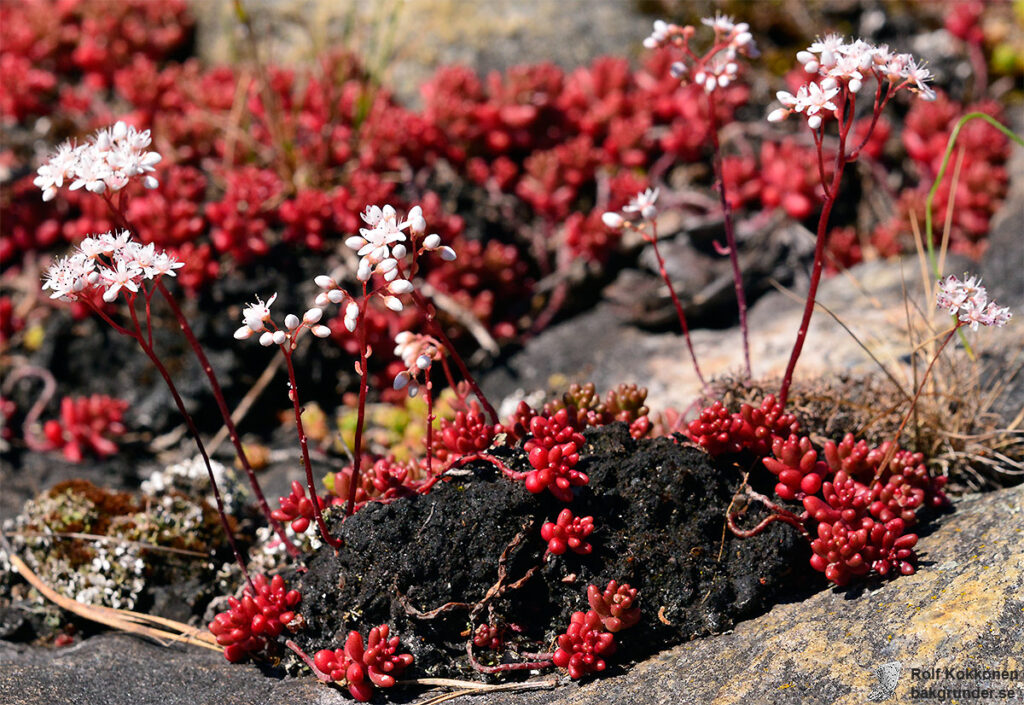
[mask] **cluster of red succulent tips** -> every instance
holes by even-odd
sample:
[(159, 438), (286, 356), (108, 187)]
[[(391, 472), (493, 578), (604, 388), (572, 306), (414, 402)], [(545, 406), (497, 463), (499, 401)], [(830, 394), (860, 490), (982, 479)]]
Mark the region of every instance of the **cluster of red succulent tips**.
[(783, 521), (796, 527), (811, 540), (812, 566), (838, 585), (846, 585), (852, 577), (865, 575), (872, 570), (885, 577), (895, 569), (904, 574), (914, 573), (916, 535), (905, 532), (916, 522), (916, 511), (923, 507), (938, 507), (945, 503), (945, 477), (932, 477), (925, 466), (923, 454), (902, 450), (890, 441), (873, 448), (849, 434), (838, 443), (827, 441), (820, 455), (808, 437), (796, 435), (799, 426), (793, 414), (785, 412), (774, 396), (766, 397), (758, 409), (745, 403), (739, 412), (729, 412), (720, 401), (704, 409), (688, 428), (691, 438), (713, 455), (748, 452), (760, 458), (765, 468), (776, 476), (775, 494), (780, 500), (800, 502), (805, 510), (800, 516), (747, 488), (747, 495), (760, 501), (773, 513), (751, 530), (738, 529), (731, 514), (727, 522), (737, 536), (754, 536), (774, 521)]
[(344, 684), (356, 701), (365, 702), (372, 698), (375, 686), (379, 688), (389, 688), (395, 685), (396, 679), (414, 660), (412, 655), (398, 653), (400, 644), (399, 636), (389, 636), (389, 626), (381, 625), (370, 630), (365, 647), (362, 636), (356, 631), (351, 631), (346, 640), (344, 648), (335, 650), (326, 649), (316, 652), (311, 665), (315, 667), (314, 672), (323, 679)]
[(572, 614), (570, 624), (565, 633), (557, 638), (557, 648), (552, 658), (556, 666), (567, 669), (571, 678), (578, 679), (588, 674), (603, 671), (606, 667), (605, 657), (613, 655), (616, 649), (614, 633), (635, 625), (640, 619), (640, 608), (636, 605), (637, 591), (625, 583), (620, 585), (613, 579), (603, 591), (594, 585), (588, 585), (587, 596), (591, 609), (586, 612), (579, 611)]
[(548, 552), (554, 555), (562, 555), (568, 550), (581, 555), (589, 555), (592, 551), (592, 545), (585, 540), (594, 530), (593, 517), (575, 517), (570, 509), (565, 508), (559, 514), (555, 522), (545, 522), (541, 529), (541, 538), (548, 543)]
[(472, 399), (464, 409), (458, 409), (453, 419), (442, 419), (439, 426), (441, 446), (437, 452), (437, 458), (443, 463), (449, 459), (484, 451), (491, 446), (496, 434), (495, 426), (488, 423), (480, 405)]
[(532, 436), (523, 446), (533, 470), (525, 474), (526, 489), (535, 494), (548, 489), (555, 497), (564, 502), (572, 501), (572, 488), (585, 485), (590, 481), (587, 475), (575, 469), (579, 459), (579, 451), (585, 443), (585, 438), (572, 426), (567, 409), (560, 409), (552, 417), (536, 416), (530, 422), (530, 432)]
[[(279, 509), (272, 511), (272, 518), (281, 522), (289, 521), (293, 530), (297, 533), (305, 532), (314, 518), (313, 500), (307, 497), (305, 489), (298, 480), (291, 482), (291, 491), (289, 495), (279, 498)], [(326, 506), (323, 500), (316, 496), (315, 500), (319, 503), (321, 510)]]
[(775, 437), (797, 432), (799, 425), (795, 416), (785, 410), (774, 395), (767, 395), (757, 409), (747, 403), (742, 405), (739, 412), (729, 412), (719, 400), (701, 411), (697, 418), (690, 422), (687, 428), (689, 437), (711, 454), (736, 453), (747, 450), (759, 456), (769, 455)]
[(480, 624), (472, 634), (472, 645), (478, 648), (499, 651), (504, 647), (503, 629), (501, 625), (485, 624)]
[(568, 412), (570, 422), (578, 429), (601, 426), (617, 421), (629, 423), (631, 436), (637, 438), (645, 436), (653, 426), (648, 415), (649, 410), (645, 403), (648, 389), (633, 384), (621, 383), (607, 393), (603, 399), (597, 392), (594, 383), (578, 384), (573, 383), (561, 399), (546, 403), (543, 408), (545, 415), (550, 416), (562, 408)]
[(218, 614), (209, 625), (210, 632), (216, 637), (218, 644), (224, 647), (224, 654), (229, 662), (240, 662), (250, 656), (275, 651), (276, 639), (286, 630), (293, 633), (304, 627), (304, 619), (294, 610), (302, 598), (298, 590), (288, 590), (284, 580), (278, 575), (269, 580), (263, 575), (254, 575), (250, 584), (245, 586), (241, 600), (229, 596), (229, 610)]
[(96, 394), (88, 397), (64, 397), (60, 404), (60, 418), (47, 421), (43, 427), (44, 436), (52, 448), (61, 450), (65, 458), (71, 462), (81, 462), (88, 451), (100, 457), (105, 457), (116, 453), (118, 449), (116, 439), (125, 433), (126, 429), (122, 419), (128, 406), (128, 401), (104, 395)]

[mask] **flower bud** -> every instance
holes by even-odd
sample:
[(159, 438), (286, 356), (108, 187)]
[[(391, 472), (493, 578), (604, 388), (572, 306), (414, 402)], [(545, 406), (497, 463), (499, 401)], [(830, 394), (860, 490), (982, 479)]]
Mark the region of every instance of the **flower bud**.
[(345, 294), (343, 290), (339, 289), (331, 289), (326, 295), (327, 300), (331, 303), (340, 304), (345, 298)]
[(406, 387), (411, 379), (407, 371), (400, 371), (395, 377), (393, 383), (393, 389), (396, 391), (400, 390)]
[(414, 290), (414, 286), (409, 280), (398, 279), (388, 285), (389, 291), (394, 294), (405, 294), (410, 293)]
[(391, 249), (392, 257), (398, 259), (404, 258), (407, 253), (407, 250), (405, 245), (401, 243), (396, 243)]
[(431, 361), (430, 357), (425, 354), (420, 354), (417, 358), (415, 362), (416, 365), (419, 369), (424, 370), (428, 369), (431, 365)]
[(435, 234), (431, 234), (426, 237), (423, 241), (423, 247), (428, 250), (433, 250), (437, 248), (441, 243), (441, 239), (439, 235)]
[(455, 250), (448, 246), (443, 246), (439, 248), (439, 252), (442, 260), (447, 261), (454, 261), (457, 257)]
[(392, 296), (384, 296), (383, 301), (386, 307), (393, 311), (397, 312), (401, 312), (404, 308), (401, 300), (396, 297)]
[(274, 336), (270, 331), (266, 331), (259, 337), (259, 343), (261, 346), (268, 347), (273, 344), (274, 340), (273, 341)]
[(327, 275), (318, 275), (314, 280), (315, 284), (319, 287), (324, 289), (328, 289), (336, 287), (336, 282), (332, 278)]
[(620, 229), (624, 223), (624, 219), (620, 214), (613, 212), (605, 212), (602, 216), (602, 220), (604, 225), (612, 229)]
[(323, 315), (323, 309), (315, 307), (306, 311), (302, 319), (308, 326), (319, 322)]
[(790, 113), (790, 111), (783, 108), (777, 108), (770, 113), (767, 117), (767, 121), (772, 122), (779, 122), (786, 119)]
[(818, 129), (822, 123), (822, 119), (820, 115), (814, 115), (808, 118), (808, 126), (813, 130)]
[(329, 298), (327, 294), (321, 291), (314, 299), (314, 304), (317, 306), (326, 306), (329, 302)]
[(364, 282), (369, 280), (372, 274), (372, 267), (366, 258), (361, 258), (357, 270), (357, 279)]
[(325, 338), (329, 336), (331, 332), (327, 326), (323, 325), (315, 325), (310, 329), (313, 335), (319, 338)]
[(284, 331), (278, 330), (273, 333), (272, 338), (274, 344), (281, 345), (286, 341), (287, 337)]
[(244, 325), (234, 331), (233, 335), (234, 339), (239, 340), (245, 340), (249, 338), (254, 333), (248, 326)]
[(422, 234), (426, 229), (426, 222), (422, 214), (422, 210), (420, 206), (415, 206), (410, 211), (407, 217), (411, 232), (415, 234)]
[(285, 318), (285, 325), (289, 330), (293, 330), (301, 324), (301, 320), (297, 316), (293, 314), (288, 314)]

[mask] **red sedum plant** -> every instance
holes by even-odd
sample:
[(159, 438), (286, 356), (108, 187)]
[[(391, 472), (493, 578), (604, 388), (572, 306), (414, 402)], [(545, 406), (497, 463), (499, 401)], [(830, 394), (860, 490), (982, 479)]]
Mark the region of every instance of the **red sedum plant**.
[(318, 651), (312, 659), (317, 669), (329, 676), (331, 680), (345, 684), (353, 698), (361, 702), (369, 701), (373, 695), (373, 686), (388, 688), (395, 685), (396, 679), (414, 660), (411, 654), (399, 654), (399, 637), (389, 637), (389, 626), (381, 625), (370, 630), (365, 648), (362, 636), (356, 631), (350, 631), (343, 649)]
[(594, 531), (593, 517), (575, 517), (570, 509), (566, 508), (559, 513), (556, 522), (546, 522), (541, 529), (541, 538), (548, 543), (548, 552), (554, 555), (562, 555), (568, 550), (581, 555), (589, 555), (593, 549), (592, 545), (584, 540)]
[(588, 674), (601, 672), (607, 667), (604, 658), (612, 655), (616, 652), (615, 638), (613, 634), (605, 630), (603, 623), (597, 612), (592, 610), (587, 612), (573, 612), (568, 630), (557, 639), (558, 649), (554, 652), (553, 660), (556, 666), (567, 669), (571, 678), (578, 679)]
[(294, 610), (302, 598), (298, 590), (288, 590), (283, 578), (278, 575), (269, 580), (263, 575), (254, 575), (251, 584), (244, 588), (241, 600), (232, 597), (228, 598), (230, 609), (217, 615), (209, 625), (210, 632), (216, 637), (218, 644), (224, 647), (225, 659), (236, 664), (249, 656), (272, 651), (276, 646), (275, 641), (285, 629), (293, 633), (303, 626), (305, 620)]
[(530, 421), (530, 431), (533, 437), (524, 444), (530, 464), (534, 469), (525, 475), (526, 488), (535, 495), (547, 488), (555, 497), (564, 502), (572, 501), (572, 487), (587, 485), (589, 479), (587, 475), (575, 469), (579, 456), (579, 450), (585, 443), (585, 438), (572, 426), (567, 410), (561, 409), (551, 417), (537, 416)]

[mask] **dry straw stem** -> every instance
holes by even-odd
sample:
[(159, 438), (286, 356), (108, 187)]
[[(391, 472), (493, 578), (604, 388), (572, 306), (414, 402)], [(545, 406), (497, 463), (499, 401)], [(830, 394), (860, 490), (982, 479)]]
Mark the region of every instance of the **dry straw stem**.
[[(167, 619), (126, 610), (120, 610), (102, 606), (83, 604), (53, 591), (7, 544), (9, 562), (18, 573), (44, 597), (66, 610), (86, 619), (126, 632), (149, 637), (162, 642), (179, 642), (198, 646), (219, 652), (223, 649), (217, 644), (214, 636), (206, 630), (192, 627), (186, 624)], [(174, 633), (157, 628), (157, 626), (173, 629)]]
[(424, 678), (422, 679), (396, 681), (400, 685), (447, 687), (461, 688), (460, 690), (440, 695), (425, 701), (420, 705), (435, 705), (464, 696), (503, 691), (515, 691), (557, 687), (557, 680), (551, 679), (540, 681), (517, 683), (510, 683), (495, 685), (470, 681), (464, 681), (440, 678)]

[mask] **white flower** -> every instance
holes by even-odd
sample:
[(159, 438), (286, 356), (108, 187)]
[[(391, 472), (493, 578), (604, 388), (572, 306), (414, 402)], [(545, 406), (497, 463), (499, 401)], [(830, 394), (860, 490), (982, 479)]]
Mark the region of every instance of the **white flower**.
[(805, 63), (805, 68), (810, 72), (815, 73), (821, 68), (829, 69), (833, 66), (840, 51), (844, 43), (842, 36), (834, 33), (818, 39), (807, 48), (808, 53), (819, 55), (818, 67), (811, 71)]
[(917, 63), (912, 57), (905, 65), (903, 73), (906, 79), (908, 88), (912, 91), (919, 94), (924, 100), (931, 101), (935, 100), (936, 96), (934, 90), (926, 83), (932, 80), (930, 71)]
[(275, 292), (265, 304), (258, 296), (256, 302), (247, 306), (243, 310), (243, 322), (247, 326), (254, 332), (262, 332), (265, 328), (265, 323), (270, 317), (270, 307), (278, 297)]
[(635, 212), (640, 213), (643, 218), (650, 220), (656, 216), (657, 212), (655, 205), (660, 192), (659, 188), (649, 189), (638, 193), (623, 209), (624, 212)]
[(174, 257), (169, 255), (165, 252), (158, 252), (155, 256), (149, 270), (149, 275), (155, 277), (165, 275), (176, 277), (175, 269), (183, 267), (184, 263), (176, 260)]
[(729, 16), (723, 15), (717, 12), (715, 17), (708, 17), (702, 18), (701, 23), (714, 29), (715, 33), (721, 33), (726, 34), (732, 32), (735, 27), (733, 19)]
[(668, 38), (674, 26), (669, 24), (662, 20), (656, 20), (653, 25), (653, 30), (651, 35), (644, 39), (643, 46), (648, 49), (654, 49), (663, 44)]
[(140, 267), (135, 263), (122, 259), (118, 259), (113, 269), (108, 268), (101, 270), (101, 276), (107, 287), (103, 295), (103, 300), (109, 303), (113, 302), (122, 288), (134, 293), (138, 293), (138, 281), (143, 273)]

